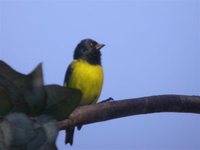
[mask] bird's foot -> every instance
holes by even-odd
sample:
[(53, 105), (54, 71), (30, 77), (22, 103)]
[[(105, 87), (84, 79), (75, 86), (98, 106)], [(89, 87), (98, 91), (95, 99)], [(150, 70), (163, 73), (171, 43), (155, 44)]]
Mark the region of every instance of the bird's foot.
[(103, 100), (100, 102), (98, 103), (104, 103), (109, 101), (113, 101), (114, 99), (111, 97), (107, 98), (109, 99)]

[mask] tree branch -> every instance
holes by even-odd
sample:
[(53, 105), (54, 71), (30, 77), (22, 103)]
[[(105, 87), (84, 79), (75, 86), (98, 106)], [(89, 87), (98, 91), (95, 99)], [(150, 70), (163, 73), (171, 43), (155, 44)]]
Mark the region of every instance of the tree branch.
[(90, 105), (85, 106), (81, 106), (78, 108), (70, 115), (68, 119), (58, 122), (58, 126), (60, 130), (65, 129), (72, 126), (87, 124), (104, 121), (133, 115), (145, 114), (163, 112), (172, 112), (193, 113), (200, 113), (200, 96), (196, 96), (176, 95), (160, 95), (158, 96), (154, 96), (138, 98), (122, 100), (105, 102), (106, 103), (101, 103)]

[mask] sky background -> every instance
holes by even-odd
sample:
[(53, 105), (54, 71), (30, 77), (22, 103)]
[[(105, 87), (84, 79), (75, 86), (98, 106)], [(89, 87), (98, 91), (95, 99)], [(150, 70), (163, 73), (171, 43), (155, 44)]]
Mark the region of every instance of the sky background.
[[(104, 68), (105, 80), (103, 89), (100, 100), (112, 97), (116, 100), (130, 98), (164, 94), (200, 95), (200, 0), (98, 0), (94, 1), (90, 0), (77, 0), (73, 1), (65, 0), (0, 0), (0, 58), (22, 73), (29, 73), (38, 63), (43, 62), (44, 78), (46, 84), (63, 84), (64, 76), (67, 66), (71, 62), (74, 48), (81, 39), (90, 38), (107, 45), (102, 50), (102, 63)], [(141, 115), (117, 119), (99, 123), (85, 125), (80, 132), (75, 132), (74, 144), (72, 147), (64, 145), (64, 132), (60, 132), (57, 142), (59, 150), (70, 149), (68, 150), (97, 149), (108, 150), (125, 149), (174, 149), (172, 150), (184, 149), (193, 150), (200, 149), (200, 115), (195, 114), (173, 113), (157, 113), (155, 114)]]

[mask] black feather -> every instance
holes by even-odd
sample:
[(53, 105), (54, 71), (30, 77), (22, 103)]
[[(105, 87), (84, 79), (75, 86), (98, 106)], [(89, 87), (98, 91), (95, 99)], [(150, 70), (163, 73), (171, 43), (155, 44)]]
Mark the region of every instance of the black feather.
[(65, 144), (68, 144), (68, 142), (71, 146), (73, 143), (74, 130), (75, 128), (74, 127), (69, 127), (71, 128), (67, 128), (65, 131), (66, 133)]
[[(65, 130), (66, 134), (65, 140), (65, 144), (68, 144), (68, 142), (71, 146), (73, 143), (74, 129), (74, 127), (69, 127), (71, 128), (68, 128)], [(69, 65), (65, 74), (64, 85), (68, 86), (68, 83), (70, 79), (72, 73), (72, 69), (71, 65)]]
[(69, 65), (65, 74), (64, 85), (68, 86), (67, 85), (70, 79), (70, 77), (72, 73), (72, 69), (71, 65)]

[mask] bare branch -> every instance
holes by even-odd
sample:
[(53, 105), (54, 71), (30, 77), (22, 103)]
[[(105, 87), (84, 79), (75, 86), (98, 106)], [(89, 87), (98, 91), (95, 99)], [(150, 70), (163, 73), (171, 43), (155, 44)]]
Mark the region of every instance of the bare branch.
[(103, 103), (93, 104), (94, 105), (81, 106), (74, 111), (70, 116), (69, 119), (68, 119), (58, 122), (58, 126), (60, 130), (65, 129), (68, 127), (73, 126), (93, 123), (123, 117), (134, 115), (153, 113), (164, 112), (172, 112), (193, 113), (200, 113), (200, 96), (196, 96), (176, 95), (160, 95), (158, 96), (154, 96), (138, 98), (122, 100), (115, 101), (111, 101)]

